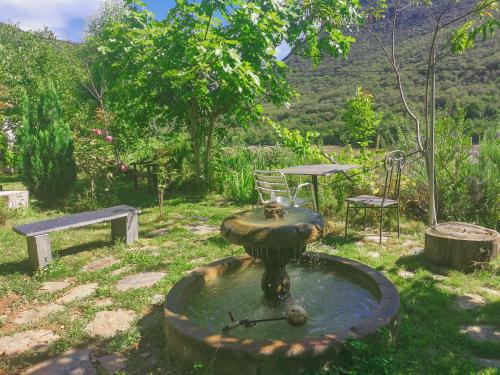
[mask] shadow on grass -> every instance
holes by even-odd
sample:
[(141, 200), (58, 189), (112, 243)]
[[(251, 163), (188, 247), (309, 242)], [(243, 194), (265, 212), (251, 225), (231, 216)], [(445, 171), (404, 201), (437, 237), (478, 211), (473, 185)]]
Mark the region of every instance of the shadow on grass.
[(359, 236), (348, 235), (347, 237), (333, 234), (327, 234), (323, 239), (323, 243), (324, 243), (331, 246), (338, 246), (342, 245), (351, 244), (361, 240), (361, 237)]
[[(99, 241), (94, 241), (83, 244), (73, 246), (53, 252), (53, 257), (63, 257), (97, 249), (102, 247), (111, 245), (113, 243), (110, 241), (105, 241), (97, 240)], [(0, 276), (6, 276), (18, 273), (30, 275), (33, 275), (34, 271), (29, 261), (27, 251), (26, 252), (26, 259), (21, 261), (13, 262), (9, 262), (0, 264)]]
[(415, 255), (406, 255), (399, 258), (395, 263), (395, 266), (404, 268), (410, 271), (415, 271), (420, 268), (422, 268), (432, 273), (439, 274), (444, 276), (448, 275), (448, 269), (435, 265), (431, 263), (426, 260), (423, 254), (417, 254)]

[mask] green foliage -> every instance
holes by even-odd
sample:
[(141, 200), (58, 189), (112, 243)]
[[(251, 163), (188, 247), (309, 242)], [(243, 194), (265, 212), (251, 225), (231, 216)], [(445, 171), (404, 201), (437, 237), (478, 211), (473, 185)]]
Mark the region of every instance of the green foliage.
[(355, 96), (347, 101), (342, 112), (342, 120), (345, 124), (344, 135), (348, 143), (355, 142), (362, 147), (366, 147), (373, 143), (376, 133), (381, 121), (381, 114), (374, 111), (373, 106), (373, 96), (368, 92), (363, 90), (362, 86), (358, 86)]
[(436, 147), (435, 162), (438, 204), (438, 216), (440, 219), (461, 221), (470, 218), (473, 207), (471, 186), (472, 188), (471, 173), (473, 166), (471, 159), (472, 143), (470, 138), (465, 134), (466, 126), (465, 128), (464, 110), (459, 107), (448, 110), (440, 115), (436, 122)]
[(480, 145), (477, 165), (480, 167), (473, 169), (473, 173), (477, 179), (476, 181), (477, 185), (473, 187), (478, 189), (479, 195), (475, 207), (478, 217), (478, 222), (486, 226), (500, 230), (500, 140), (499, 133), (500, 129), (498, 127), (490, 128), (485, 134)]
[(305, 159), (305, 158), (318, 160), (322, 158), (322, 156), (319, 149), (312, 147), (312, 142), (318, 139), (320, 133), (312, 131), (307, 131), (305, 137), (297, 130), (290, 130), (273, 123), (271, 123), (271, 126), (274, 130), (278, 138), (277, 144), (289, 149), (300, 158)]
[(73, 152), (73, 143), (71, 131), (62, 118), (61, 106), (56, 91), (50, 82), (39, 89), (39, 97), (36, 114), (30, 104), (25, 99), (23, 129), (22, 136), (20, 140), (23, 153), (23, 179), (29, 190), (38, 198), (50, 201), (57, 200), (69, 192), (76, 180), (76, 167)]
[(170, 122), (189, 133), (192, 144), (195, 172), (199, 179), (209, 177), (214, 134), (219, 130), (239, 126), (248, 127), (263, 120), (262, 99), (278, 106), (286, 104), (296, 95), (286, 78), (287, 66), (276, 58), (276, 48), (284, 42), (318, 62), (320, 51), (333, 55), (346, 55), (353, 38), (341, 33), (342, 25), (359, 21), (357, 0), (342, 2), (326, 0), (276, 2), (271, 0), (261, 1), (220, 0), (214, 1), (203, 0), (199, 2), (179, 1), (164, 20), (156, 21), (150, 12), (131, 5), (123, 18), (105, 29), (105, 41), (100, 48), (113, 80), (113, 86), (123, 98), (117, 112), (132, 117), (162, 118), (164, 127)]

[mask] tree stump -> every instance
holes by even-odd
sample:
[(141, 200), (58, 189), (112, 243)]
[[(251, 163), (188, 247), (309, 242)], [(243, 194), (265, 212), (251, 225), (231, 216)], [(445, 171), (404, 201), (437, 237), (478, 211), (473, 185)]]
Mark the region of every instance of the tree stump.
[(500, 246), (500, 237), (497, 231), (471, 224), (458, 222), (447, 222), (435, 226), (426, 230), (425, 235), (425, 248), (424, 255), (429, 262), (436, 264), (454, 268), (466, 272), (470, 272), (493, 259), (498, 255)]

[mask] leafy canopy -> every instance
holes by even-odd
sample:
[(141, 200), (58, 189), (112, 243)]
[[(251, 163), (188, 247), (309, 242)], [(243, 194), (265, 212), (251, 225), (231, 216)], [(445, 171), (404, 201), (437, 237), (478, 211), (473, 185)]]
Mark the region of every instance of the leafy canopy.
[(163, 21), (155, 20), (152, 13), (140, 8), (142, 2), (130, 2), (125, 17), (104, 30), (106, 42), (99, 48), (106, 57), (122, 111), (129, 118), (149, 117), (179, 126), (186, 126), (189, 131), (196, 160), (198, 148), (205, 148), (205, 163), (209, 161), (212, 138), (217, 131), (223, 131), (230, 126), (248, 126), (263, 119), (263, 101), (279, 105), (288, 104), (297, 94), (286, 79), (287, 65), (276, 57), (276, 48), (286, 42), (294, 52), (309, 56), (317, 63), (324, 53), (335, 56), (346, 55), (354, 39), (341, 33), (345, 26), (360, 21), (358, 0), (203, 0), (199, 2), (180, 0)]

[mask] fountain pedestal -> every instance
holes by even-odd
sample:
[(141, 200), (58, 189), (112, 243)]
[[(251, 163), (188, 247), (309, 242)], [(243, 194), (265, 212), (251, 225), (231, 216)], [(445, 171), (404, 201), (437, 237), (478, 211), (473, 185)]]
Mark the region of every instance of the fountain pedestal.
[(300, 257), (305, 250), (307, 244), (316, 240), (322, 235), (324, 223), (323, 218), (320, 214), (304, 208), (285, 208), (273, 203), (263, 208), (258, 208), (254, 210), (241, 212), (225, 219), (221, 226), (221, 232), (224, 238), (233, 243), (243, 245), (247, 253), (254, 258), (262, 260), (265, 266), (265, 270), (262, 276), (261, 284), (265, 297), (271, 300), (285, 300), (290, 292), (290, 279), (286, 270), (286, 264), (292, 259)]

